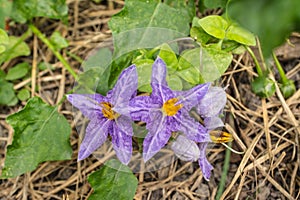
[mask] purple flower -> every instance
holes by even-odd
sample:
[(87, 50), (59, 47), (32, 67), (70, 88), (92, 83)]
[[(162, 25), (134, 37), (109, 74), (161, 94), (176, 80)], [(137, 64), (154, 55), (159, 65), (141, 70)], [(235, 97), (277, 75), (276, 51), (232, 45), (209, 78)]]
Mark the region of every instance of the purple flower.
[(67, 95), (67, 99), (82, 112), (84, 116), (91, 120), (86, 129), (86, 133), (79, 150), (78, 160), (83, 160), (102, 145), (106, 141), (108, 134), (111, 136), (113, 147), (117, 156), (122, 163), (127, 164), (129, 163), (132, 153), (132, 134), (133, 136), (132, 122), (128, 108), (129, 106), (129, 102), (136, 93), (138, 83), (137, 82), (138, 79), (135, 65), (132, 65), (122, 72), (114, 88), (107, 93), (107, 96), (103, 96), (99, 94), (73, 94)]
[(206, 157), (206, 149), (208, 142), (202, 142), (198, 144), (194, 141), (193, 141), (182, 135), (179, 135), (176, 139), (172, 144), (171, 147), (177, 157), (182, 160), (187, 161), (196, 161), (198, 160), (199, 165), (202, 171), (203, 177), (208, 181), (210, 177), (213, 167), (208, 161)]
[(210, 85), (210, 83), (198, 85), (191, 89), (186, 91), (174, 91), (169, 88), (166, 81), (166, 65), (163, 60), (158, 57), (155, 61), (152, 68), (152, 76), (151, 80), (152, 92), (150, 96), (139, 96), (132, 99), (130, 103), (131, 109), (131, 116), (134, 121), (144, 121), (147, 123), (146, 127), (149, 131), (144, 140), (143, 145), (143, 157), (145, 162), (155, 155), (168, 141), (172, 132), (181, 131), (190, 139), (199, 142), (203, 142), (210, 141), (210, 138), (206, 128), (204, 128), (201, 124), (196, 122), (189, 114), (189, 112), (193, 107), (197, 105), (207, 92)]
[[(230, 134), (220, 131), (214, 131), (214, 129), (224, 126), (223, 122), (219, 116), (223, 110), (226, 103), (226, 94), (223, 88), (217, 87), (210, 87), (208, 91), (204, 97), (200, 101), (196, 108), (198, 112), (204, 120), (205, 127), (207, 128), (211, 138), (213, 142), (217, 143), (230, 141), (232, 139)], [(194, 161), (198, 160), (198, 162), (203, 174), (203, 177), (208, 181), (210, 177), (213, 167), (208, 161), (206, 157), (206, 149), (209, 142), (203, 142), (197, 143), (181, 135), (179, 135), (173, 143), (171, 147), (174, 152), (181, 160), (188, 161)]]

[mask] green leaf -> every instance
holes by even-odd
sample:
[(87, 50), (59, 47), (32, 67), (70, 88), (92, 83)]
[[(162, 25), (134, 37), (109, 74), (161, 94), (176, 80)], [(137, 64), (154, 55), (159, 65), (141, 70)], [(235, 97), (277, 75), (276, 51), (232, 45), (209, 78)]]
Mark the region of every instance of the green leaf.
[(287, 82), (283, 83), (282, 83), (278, 86), (280, 86), (280, 89), (285, 99), (286, 97), (286, 99), (292, 96), (296, 91), (296, 87), (293, 80), (288, 79)]
[(272, 96), (275, 92), (275, 85), (274, 81), (268, 78), (263, 76), (258, 76), (260, 77), (256, 77), (251, 83), (251, 87), (253, 92), (257, 95), (261, 97), (267, 97), (267, 98)]
[(219, 78), (226, 70), (229, 66), (232, 60), (232, 54), (226, 52), (215, 48), (207, 47), (200, 47), (194, 49), (185, 51), (181, 56), (178, 65), (180, 70), (176, 73), (183, 79), (192, 84), (197, 84), (205, 82), (211, 82)]
[(84, 71), (87, 71), (92, 68), (97, 68), (101, 71), (103, 71), (111, 64), (112, 60), (112, 54), (110, 49), (106, 48), (99, 48), (101, 49), (92, 52), (89, 56), (82, 64)]
[(29, 90), (28, 90), (24, 88), (25, 89), (21, 89), (18, 93), (17, 96), (19, 100), (24, 101), (25, 101), (30, 98), (30, 94)]
[(273, 49), (283, 43), (292, 31), (300, 31), (300, 14), (299, 16), (300, 1), (296, 0), (290, 0), (286, 1), (278, 0), (262, 0), (258, 1), (248, 0), (238, 1), (240, 0), (235, 0), (230, 2), (228, 9), (229, 16), (240, 24), (245, 27), (259, 37), (260, 43), (262, 47), (263, 54), (265, 57), (270, 56)]
[(190, 24), (195, 13), (195, 4), (193, 0), (184, 1), (180, 0), (160, 2), (156, 0), (126, 0), (125, 5), (122, 11), (113, 16), (109, 22), (109, 26), (113, 34), (115, 51), (114, 53), (114, 57), (118, 57), (128, 52), (138, 49), (153, 48), (165, 42), (171, 41), (176, 38), (187, 36), (189, 34)]
[(168, 69), (171, 69), (176, 70), (177, 68), (177, 66), (178, 62), (177, 57), (175, 53), (172, 49), (168, 44), (165, 43), (161, 45), (159, 54), (158, 55), (166, 64)]
[(13, 87), (14, 86), (13, 84), (6, 81), (0, 78), (0, 105), (11, 105), (15, 104), (15, 97), (16, 99), (15, 93)]
[(11, 12), (12, 2), (9, 0), (0, 0), (0, 28), (4, 29), (5, 27), (5, 22), (8, 17), (9, 16)]
[(5, 79), (8, 80), (16, 80), (21, 78), (25, 76), (28, 72), (30, 67), (29, 63), (25, 62), (21, 63), (20, 63), (15, 66), (14, 67), (9, 69)]
[(220, 16), (216, 15), (210, 15), (198, 20), (198, 22), (200, 25), (208, 34), (213, 36), (219, 39), (224, 39), (226, 34), (226, 29), (228, 28), (228, 24), (227, 21)]
[(53, 33), (50, 38), (51, 43), (52, 43), (56, 50), (61, 50), (63, 48), (69, 47), (67, 46), (69, 45), (67, 40), (63, 37), (61, 35), (58, 31), (56, 31), (54, 32)]
[(88, 180), (94, 190), (93, 194), (89, 198), (89, 200), (110, 200), (114, 199), (125, 200), (132, 200), (136, 191), (137, 186), (138, 182), (136, 178), (131, 171), (130, 168), (116, 160), (113, 159), (107, 162), (106, 162), (104, 166), (99, 170), (89, 175)]
[(4, 52), (6, 50), (6, 46), (9, 42), (9, 38), (6, 32), (0, 28), (0, 54)]
[(26, 22), (31, 20), (35, 17), (45, 17), (53, 19), (59, 19), (63, 21), (65, 23), (67, 22), (68, 8), (65, 0), (14, 0), (13, 3), (12, 8), (13, 12), (11, 12), (11, 18), (15, 21), (21, 23), (26, 23)]
[(45, 62), (40, 62), (38, 65), (39, 70), (47, 70), (45, 69), (54, 70), (55, 69), (54, 66), (49, 63)]
[(175, 74), (172, 74), (167, 77), (167, 82), (169, 86), (172, 90), (176, 90), (181, 91), (183, 88), (182, 82), (180, 78), (180, 77)]
[(203, 2), (206, 8), (214, 9), (217, 8), (225, 8), (228, 1), (229, 0), (204, 0)]
[(72, 149), (69, 140), (71, 128), (64, 116), (58, 113), (57, 108), (45, 104), (39, 97), (35, 97), (30, 99), (26, 105), (22, 110), (7, 117), (7, 122), (14, 128), (14, 135), (12, 144), (7, 147), (7, 151), (5, 163), (5, 167), (3, 169), (1, 178), (11, 178), (35, 169), (39, 163), (47, 161), (71, 159)]
[(151, 81), (152, 66), (154, 62), (153, 60), (149, 59), (142, 59), (134, 62), (135, 66), (136, 65), (138, 76), (138, 90), (142, 92), (146, 92), (150, 93), (152, 90), (150, 83)]
[(9, 42), (6, 47), (6, 51), (2, 54), (0, 56), (0, 64), (4, 61), (8, 61), (16, 57), (21, 56), (26, 56), (30, 55), (30, 49), (28, 45), (23, 41), (20, 41), (20, 38), (12, 36), (9, 36)]
[(228, 28), (226, 32), (226, 38), (230, 40), (233, 40), (242, 44), (249, 46), (255, 46), (256, 44), (255, 36), (247, 30), (239, 26), (238, 24), (234, 23), (228, 27)]
[(213, 37), (211, 36), (204, 31), (201, 27), (192, 27), (190, 30), (190, 36), (199, 42), (204, 45)]

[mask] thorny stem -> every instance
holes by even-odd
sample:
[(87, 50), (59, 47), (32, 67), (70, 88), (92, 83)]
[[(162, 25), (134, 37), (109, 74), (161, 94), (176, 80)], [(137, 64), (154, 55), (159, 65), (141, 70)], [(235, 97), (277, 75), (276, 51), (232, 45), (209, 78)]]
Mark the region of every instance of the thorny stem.
[(77, 81), (78, 77), (76, 73), (71, 67), (65, 59), (61, 54), (60, 52), (56, 50), (52, 43), (43, 35), (37, 27), (32, 24), (29, 24), (29, 28), (31, 29), (34, 34), (36, 34), (39, 39), (43, 41), (42, 42), (46, 44), (49, 49), (50, 49), (63, 65)]
[(263, 73), (263, 72), (257, 59), (250, 47), (249, 47), (245, 45), (246, 50), (248, 51), (255, 63), (257, 72), (260, 77), (264, 76)]
[(275, 62), (275, 64), (277, 68), (283, 84), (287, 84), (288, 82), (288, 78), (287, 78), (283, 69), (274, 52), (275, 51), (272, 51), (272, 55)]

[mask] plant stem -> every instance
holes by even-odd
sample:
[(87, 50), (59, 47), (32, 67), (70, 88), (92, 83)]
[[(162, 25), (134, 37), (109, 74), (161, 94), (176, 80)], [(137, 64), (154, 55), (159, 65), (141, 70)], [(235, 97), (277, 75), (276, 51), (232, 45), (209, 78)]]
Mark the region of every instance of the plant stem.
[[(218, 189), (215, 200), (219, 200), (224, 190), (226, 183), (227, 176), (229, 168), (230, 160), (231, 150), (227, 148), (226, 150), (224, 162), (223, 169), (222, 173), (221, 178)], [(227, 144), (229, 145), (228, 146), (232, 147), (231, 146), (231, 142)]]
[(281, 78), (282, 83), (284, 84), (288, 82), (288, 78), (287, 78), (283, 69), (274, 52), (275, 51), (272, 51), (272, 55), (275, 62), (275, 64), (278, 70), (279, 74)]
[(43, 43), (47, 45), (47, 46), (54, 54), (63, 65), (77, 81), (78, 77), (76, 73), (71, 67), (65, 59), (61, 54), (60, 52), (56, 50), (52, 43), (44, 36), (37, 27), (32, 24), (29, 24), (29, 28), (31, 29), (34, 34), (36, 34), (39, 39), (42, 40)]
[(259, 76), (263, 76), (263, 72), (257, 59), (250, 47), (249, 47), (245, 45), (245, 47), (251, 56), (255, 63), (257, 72)]

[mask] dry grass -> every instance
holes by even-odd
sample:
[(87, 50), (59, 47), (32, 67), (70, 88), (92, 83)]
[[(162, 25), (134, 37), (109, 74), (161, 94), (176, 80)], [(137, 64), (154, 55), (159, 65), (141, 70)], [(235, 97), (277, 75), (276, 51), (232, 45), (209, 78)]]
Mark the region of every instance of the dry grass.
[[(300, 49), (299, 34), (294, 33), (293, 39), (295, 46), (285, 46), (278, 50), (277, 54), (284, 59), (285, 67), (288, 71), (288, 77), (296, 81), (297, 92), (286, 101), (277, 86), (275, 96), (266, 99), (257, 98), (250, 90), (250, 81), (256, 76), (251, 58), (246, 54), (235, 57), (234, 61), (221, 80), (223, 86), (230, 85), (227, 89), (228, 101), (226, 108), (226, 130), (234, 135), (233, 148), (239, 151), (244, 151), (244, 155), (232, 154), (230, 162), (230, 168), (226, 183), (226, 189), (220, 199), (299, 199), (300, 195), (299, 159), (300, 109), (300, 65), (299, 60), (300, 56), (295, 49)], [(18, 199), (22, 200), (29, 199), (86, 199), (93, 192), (86, 179), (89, 174), (99, 168), (103, 163), (114, 155), (112, 151), (102, 155), (100, 161), (92, 156), (80, 162), (76, 161), (78, 149), (78, 134), (75, 128), (75, 124), (81, 123), (82, 127), (79, 131), (83, 131), (85, 122), (79, 112), (73, 115), (71, 105), (66, 102), (60, 107), (60, 112), (66, 116), (73, 128), (71, 141), (74, 152), (71, 160), (62, 162), (44, 162), (34, 171), (9, 180), (0, 180), (0, 200)], [(222, 146), (216, 145), (209, 151), (208, 158), (215, 168), (210, 182), (206, 182), (203, 178), (197, 163), (190, 163), (174, 160), (167, 166), (156, 171), (136, 173), (139, 183), (135, 199), (215, 199), (216, 192), (221, 175), (223, 162), (226, 149)], [(114, 0), (102, 5), (95, 4), (91, 1), (68, 0), (70, 10), (69, 19), (70, 23), (68, 27), (57, 22), (40, 19), (35, 22), (44, 33), (51, 33), (55, 30), (59, 30), (68, 40), (70, 45), (67, 49), (83, 59), (100, 43), (110, 38), (111, 33), (106, 24), (112, 15), (118, 12), (124, 6), (124, 1)], [(74, 80), (53, 55), (35, 36), (28, 40), (32, 48), (32, 59), (23, 58), (32, 64), (32, 78), (21, 82), (15, 85), (15, 89), (26, 87), (32, 91), (32, 96), (39, 96), (46, 102), (53, 105), (60, 101), (64, 94), (72, 88)], [(13, 129), (6, 123), (5, 119), (8, 115), (21, 109), (26, 104), (23, 102), (13, 107), (1, 107), (0, 120), (0, 150), (1, 166), (3, 166), (5, 154), (5, 145), (12, 143)], [(47, 70), (39, 72), (36, 66), (41, 61), (53, 63), (55, 70)], [(65, 57), (74, 69), (79, 69), (80, 64), (64, 52)], [(16, 61), (3, 64), (0, 69), (6, 70), (14, 65)], [(31, 83), (38, 86), (38, 90), (26, 84)], [(276, 73), (272, 78), (277, 77)]]

